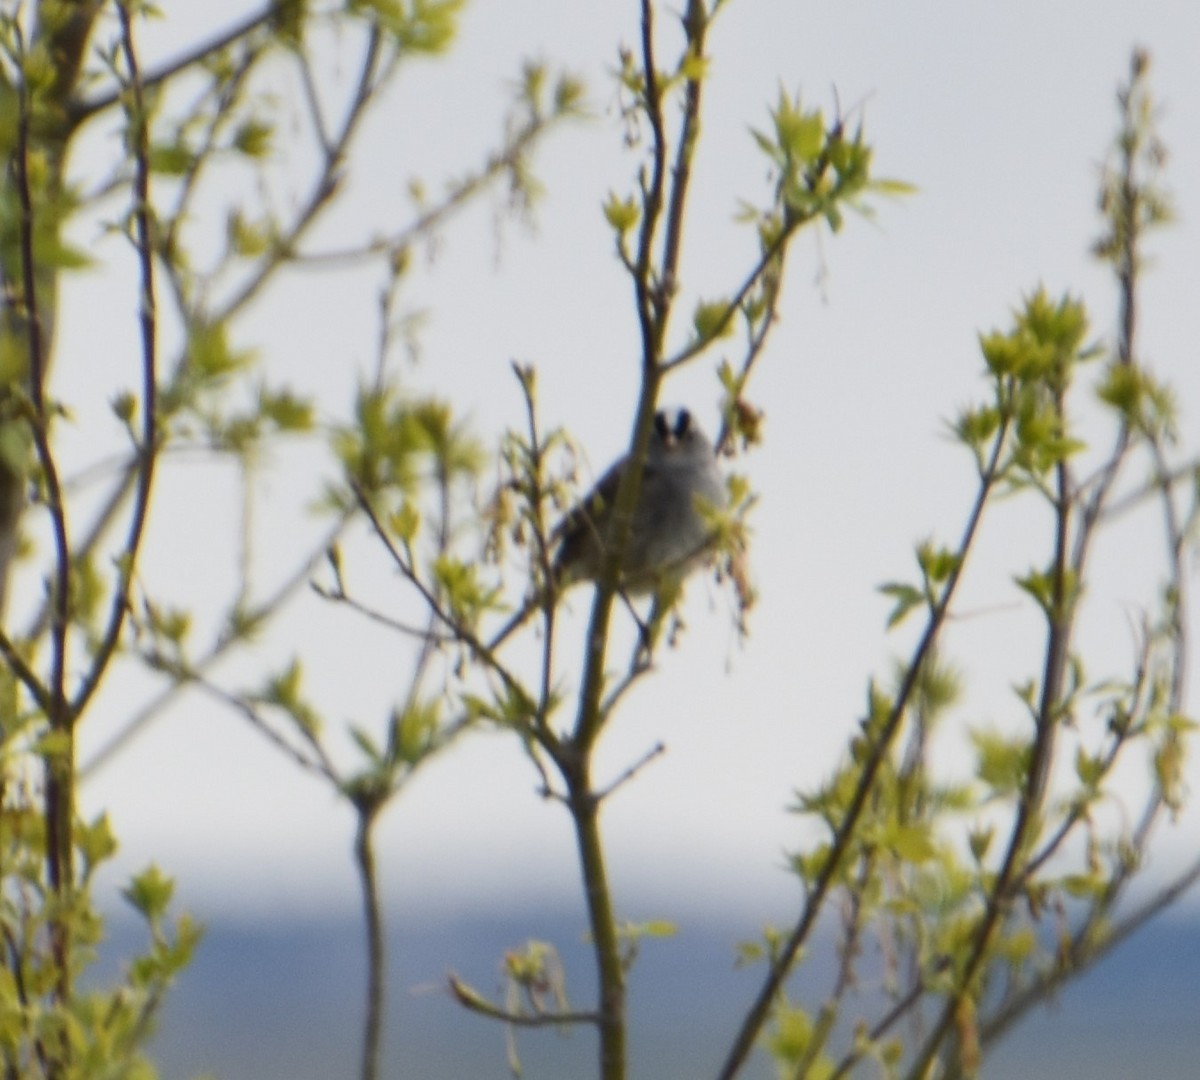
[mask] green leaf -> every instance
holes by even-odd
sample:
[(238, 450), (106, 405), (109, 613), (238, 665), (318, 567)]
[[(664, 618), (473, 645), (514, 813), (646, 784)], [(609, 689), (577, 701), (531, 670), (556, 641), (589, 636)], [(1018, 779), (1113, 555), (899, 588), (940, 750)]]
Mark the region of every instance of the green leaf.
[[(1073, 571), (1064, 568), (1059, 576), (1052, 570), (1042, 571), (1032, 570), (1022, 577), (1015, 579), (1015, 584), (1035, 600), (1038, 605), (1050, 619), (1056, 619), (1059, 613), (1057, 609), (1060, 605), (1066, 607), (1072, 603), (1076, 592), (1077, 577)], [(1057, 593), (1061, 583), (1062, 594), (1058, 597)]]
[(192, 167), (196, 156), (191, 148), (181, 141), (172, 143), (154, 143), (149, 147), (148, 159), (150, 168), (153, 172), (168, 176), (184, 176)]
[(353, 741), (368, 759), (372, 766), (378, 768), (384, 765), (385, 757), (380, 747), (368, 732), (356, 725), (348, 725), (348, 733)]
[(728, 337), (734, 330), (731, 308), (727, 300), (718, 300), (716, 301), (702, 301), (698, 303), (693, 318), (694, 327), (700, 340), (706, 342)]
[(605, 217), (611, 227), (619, 234), (624, 235), (638, 223), (641, 213), (640, 207), (632, 196), (624, 200), (620, 199), (615, 193), (610, 193), (603, 207)]
[(393, 731), (391, 750), (393, 758), (410, 766), (416, 765), (433, 750), (437, 748), (441, 709), (437, 700), (423, 704), (419, 702), (413, 703), (403, 714), (393, 713), (392, 721)]
[(44, 759), (67, 758), (73, 751), (73, 741), (68, 732), (60, 730), (52, 730), (43, 734), (34, 745), (33, 751)]
[(413, 502), (406, 500), (401, 504), (400, 508), (390, 515), (388, 519), (388, 528), (397, 538), (407, 545), (411, 545), (416, 536), (421, 524), (421, 514)]
[(934, 584), (943, 584), (961, 567), (961, 555), (943, 546), (935, 546), (928, 541), (919, 545), (917, 549), (918, 563), (927, 580)]
[(1104, 775), (1106, 768), (1103, 755), (1090, 755), (1080, 746), (1076, 751), (1075, 766), (1076, 773), (1081, 782), (1086, 788), (1093, 789), (1097, 786)]
[(134, 877), (123, 892), (124, 898), (149, 921), (155, 923), (164, 916), (172, 898), (174, 889), (174, 880), (162, 873), (156, 865), (152, 864), (144, 871)]
[(925, 603), (926, 596), (923, 591), (909, 584), (898, 582), (890, 582), (879, 586), (878, 591), (895, 599), (897, 603), (889, 615), (886, 626), (890, 629), (898, 624), (915, 608)]
[(581, 111), (586, 91), (585, 85), (580, 79), (564, 73), (557, 81), (555, 86), (554, 103), (555, 112), (560, 115), (576, 115)]
[(994, 732), (974, 730), (969, 734), (977, 753), (976, 773), (980, 780), (992, 788), (996, 795), (1012, 794), (1022, 788), (1026, 780), (1032, 759), (1032, 748), (1027, 738), (1013, 738)]
[(259, 391), (259, 409), (264, 417), (273, 423), (276, 428), (282, 432), (304, 432), (311, 431), (314, 425), (314, 412), (312, 400), (297, 396), (288, 388), (272, 391), (262, 386)]
[(888, 196), (899, 197), (917, 194), (921, 190), (918, 186), (912, 183), (892, 178), (881, 178), (870, 181), (870, 188), (872, 192)]
[(188, 339), (188, 358), (189, 372), (202, 386), (218, 382), (246, 367), (253, 355), (247, 350), (237, 351), (230, 346), (224, 324), (194, 324), (191, 328)]
[(676, 936), (678, 932), (678, 924), (667, 920), (651, 920), (643, 922), (622, 924), (618, 929), (619, 936), (626, 940), (636, 940), (642, 938), (664, 938)]
[(76, 825), (75, 842), (85, 865), (84, 875), (86, 879), (95, 868), (116, 853), (118, 845), (108, 815), (103, 813), (90, 823), (81, 822)]
[(783, 167), (785, 163), (784, 155), (777, 142), (755, 129), (751, 129), (751, 134), (759, 148), (776, 166)]
[(464, 0), (412, 0), (408, 4), (397, 0), (349, 0), (347, 7), (350, 12), (367, 15), (389, 34), (401, 52), (435, 54), (442, 52), (449, 47), (457, 31), (457, 16), (464, 4)]
[(735, 968), (747, 967), (766, 958), (767, 952), (764, 946), (758, 942), (741, 942), (736, 945)]
[(232, 144), (235, 150), (248, 157), (258, 159), (265, 157), (272, 150), (271, 141), (275, 129), (269, 124), (252, 118), (244, 121), (233, 134)]
[(999, 950), (1002, 956), (1012, 965), (1019, 965), (1034, 955), (1037, 945), (1037, 936), (1031, 927), (1026, 926), (1002, 937), (999, 943)]
[(977, 451), (999, 430), (1001, 418), (1000, 410), (992, 406), (974, 408), (962, 411), (953, 426), (954, 434), (966, 445)]
[(886, 829), (880, 839), (885, 848), (904, 862), (915, 864), (920, 864), (934, 859), (938, 853), (938, 849), (927, 824), (918, 824), (902, 825), (897, 824)]
[(696, 55), (694, 51), (689, 50), (680, 67), (680, 73), (686, 80), (700, 82), (707, 76), (710, 69), (710, 58), (704, 56)]
[(1061, 886), (1068, 895), (1083, 899), (1096, 899), (1106, 890), (1107, 883), (1103, 875), (1095, 873), (1066, 875), (1061, 882)]
[(995, 828), (991, 826), (986, 827), (980, 826), (970, 830), (968, 837), (968, 842), (971, 853), (977, 863), (982, 863), (995, 837)]
[(228, 215), (226, 221), (226, 237), (229, 249), (235, 255), (245, 258), (255, 258), (262, 255), (269, 250), (273, 236), (271, 226), (249, 222), (239, 210), (233, 210)]
[(806, 164), (815, 161), (825, 145), (825, 123), (821, 110), (804, 111), (798, 98), (793, 101), (781, 90), (778, 104), (772, 115), (774, 122), (778, 144), (788, 156)]
[(137, 414), (137, 397), (128, 390), (117, 394), (112, 400), (111, 406), (115, 416), (127, 427), (131, 426)]

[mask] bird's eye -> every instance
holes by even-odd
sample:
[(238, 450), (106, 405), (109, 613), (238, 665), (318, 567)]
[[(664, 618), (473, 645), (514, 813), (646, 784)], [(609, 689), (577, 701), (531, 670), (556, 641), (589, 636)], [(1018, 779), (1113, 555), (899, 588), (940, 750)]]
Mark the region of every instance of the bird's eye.
[(689, 432), (691, 425), (691, 416), (687, 409), (681, 409), (676, 419), (675, 430), (675, 435), (677, 439), (683, 439)]

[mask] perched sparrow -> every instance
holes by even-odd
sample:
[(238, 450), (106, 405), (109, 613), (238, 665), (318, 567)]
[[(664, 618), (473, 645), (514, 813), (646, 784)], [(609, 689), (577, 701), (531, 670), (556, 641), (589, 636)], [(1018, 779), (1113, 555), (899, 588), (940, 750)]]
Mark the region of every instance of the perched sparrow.
[[(669, 579), (682, 579), (702, 562), (714, 539), (711, 528), (699, 511), (698, 502), (720, 509), (727, 505), (727, 492), (712, 445), (685, 408), (657, 412), (619, 583), (629, 593), (648, 593)], [(580, 580), (594, 580), (602, 570), (605, 546), (609, 539), (614, 505), (626, 460), (622, 458), (609, 469), (589, 495), (570, 511), (556, 529), (558, 546), (552, 569), (560, 589)]]

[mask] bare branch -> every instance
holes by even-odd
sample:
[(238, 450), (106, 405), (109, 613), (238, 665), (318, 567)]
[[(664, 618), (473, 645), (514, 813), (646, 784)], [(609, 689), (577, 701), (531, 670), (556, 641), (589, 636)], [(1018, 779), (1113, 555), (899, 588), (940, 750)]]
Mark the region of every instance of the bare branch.
[(130, 588), (147, 519), (158, 444), (157, 375), (157, 321), (150, 195), (149, 139), (143, 91), (128, 6), (118, 2), (117, 9), (122, 31), (122, 48), (128, 70), (131, 103), (129, 112), (135, 171), (133, 216), (140, 280), (139, 324), (141, 341), (142, 421), (132, 516), (119, 561), (118, 582), (115, 586), (107, 625), (87, 673), (71, 704), (75, 716), (82, 712), (100, 684), (118, 644), (128, 610)]
[[(199, 44), (159, 68), (146, 73), (140, 82), (144, 89), (157, 88), (185, 70), (202, 63), (210, 57), (235, 44), (271, 22), (276, 16), (279, 4), (272, 1), (258, 13), (250, 16), (207, 41)], [(98, 113), (111, 108), (119, 102), (125, 88), (118, 87), (89, 100), (73, 102), (68, 111), (71, 126), (76, 127)]]
[[(99, 747), (90, 760), (79, 768), (80, 781), (86, 781), (110, 762), (140, 733), (188, 686), (191, 679), (203, 679), (212, 668), (243, 639), (233, 632), (220, 636), (204, 656), (190, 663), (184, 676), (174, 681), (135, 712), (120, 730)], [(353, 516), (346, 513), (274, 592), (243, 617), (251, 624), (259, 623), (280, 608), (308, 583), (312, 574), (324, 559), (328, 550), (341, 537)]]
[(621, 787), (633, 779), (644, 769), (656, 759), (666, 752), (666, 746), (662, 742), (658, 742), (640, 758), (626, 769), (606, 787), (597, 791), (595, 797), (597, 802), (602, 802), (617, 791)]
[(601, 1020), (600, 1014), (593, 1012), (550, 1012), (534, 1013), (516, 1012), (499, 1007), (489, 1002), (452, 973), (448, 978), (449, 988), (453, 996), (462, 1006), (475, 1013), (519, 1027), (538, 1028), (542, 1027), (585, 1024), (598, 1025)]

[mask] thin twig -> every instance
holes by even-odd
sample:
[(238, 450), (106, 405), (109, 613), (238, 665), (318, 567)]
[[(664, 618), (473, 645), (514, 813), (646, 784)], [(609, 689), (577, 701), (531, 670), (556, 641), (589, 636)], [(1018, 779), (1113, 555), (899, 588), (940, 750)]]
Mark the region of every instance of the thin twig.
[(980, 1024), (980, 1039), (982, 1044), (991, 1045), (1000, 1039), (1020, 1017), (1042, 1002), (1061, 985), (1101, 959), (1153, 918), (1173, 905), (1200, 882), (1200, 860), (1196, 860), (1173, 881), (1125, 917), (1119, 920), (1099, 940), (1091, 932), (1075, 934), (1071, 943), (1068, 958), (1050, 971), (1043, 974), (1017, 995), (1005, 1002), (997, 1012)]
[(372, 24), (360, 65), (356, 88), (336, 139), (325, 154), (319, 175), (308, 197), (297, 212), (289, 229), (275, 244), (273, 255), (261, 264), (232, 296), (227, 299), (212, 319), (217, 323), (224, 323), (246, 307), (274, 274), (282, 259), (290, 259), (301, 241), (340, 188), (340, 170), (369, 105), (396, 65), (395, 55), (380, 74), (384, 36), (378, 24)]
[[(197, 45), (161, 67), (147, 73), (142, 80), (142, 86), (147, 89), (156, 88), (180, 73), (203, 62), (211, 56), (233, 45), (256, 30), (268, 24), (277, 15), (279, 4), (273, 1), (257, 14), (250, 16), (214, 37)], [(89, 118), (117, 104), (125, 88), (117, 87), (86, 101), (78, 101), (72, 104), (68, 110), (71, 126), (76, 127)]]
[(230, 691), (203, 677), (193, 672), (177, 674), (180, 683), (195, 687), (210, 697), (242, 715), (251, 725), (295, 763), (305, 770), (327, 780), (336, 787), (341, 787), (343, 781), (333, 763), (319, 743), (310, 738), (307, 741), (315, 756), (307, 755), (277, 732), (247, 697)]
[(449, 989), (457, 1001), (469, 1011), (516, 1026), (532, 1028), (585, 1024), (598, 1025), (601, 1019), (600, 1014), (593, 1012), (547, 1012), (533, 1014), (513, 1011), (496, 1006), (482, 998), (452, 973), (448, 979)]
[[(1068, 595), (1067, 579), (1069, 571), (1082, 575), (1082, 565), (1068, 564), (1071, 511), (1075, 503), (1068, 464), (1064, 458), (1056, 466), (1054, 561), (1052, 565), (1051, 596), (1046, 610), (1047, 636), (1041, 689), (1036, 715), (1036, 729), (1027, 773), (1021, 789), (1016, 814), (1001, 865), (988, 890), (986, 905), (962, 961), (953, 991), (947, 994), (938, 1017), (908, 1070), (909, 1080), (924, 1079), (944, 1040), (953, 1028), (960, 1004), (975, 993), (976, 981), (986, 962), (992, 941), (1023, 878), (1022, 867), (1040, 815), (1060, 721), (1059, 711), (1075, 610), (1074, 597)], [(1055, 396), (1056, 414), (1065, 427), (1063, 394), (1059, 390)], [(1077, 545), (1076, 552), (1086, 552), (1087, 544)]]
[(651, 763), (666, 752), (666, 747), (664, 743), (658, 742), (638, 760), (628, 767), (605, 788), (599, 789), (595, 792), (595, 799), (597, 803), (601, 803), (607, 799), (620, 788), (633, 779)]
[(422, 642), (432, 642), (439, 645), (453, 644), (458, 641), (457, 637), (448, 633), (439, 633), (427, 626), (421, 627), (403, 622), (356, 599), (339, 587), (331, 590), (311, 581), (309, 586), (315, 594), (328, 601), (344, 605), (354, 612), (379, 625)]
[(455, 639), (465, 645), (497, 675), (508, 691), (520, 700), (533, 701), (524, 686), (475, 633), (445, 609), (436, 595), (421, 579), (402, 552), (397, 547), (380, 520), (367, 494), (356, 482), (352, 487), (358, 503), (393, 562), (402, 575), (419, 593), (424, 604)]
[[(188, 684), (189, 679), (202, 679), (242, 638), (236, 634), (222, 634), (213, 644), (205, 655), (189, 664), (185, 678), (173, 682), (134, 713), (118, 732), (101, 745), (79, 771), (81, 781), (87, 781), (116, 757), (130, 741), (145, 729)], [(329, 550), (343, 534), (353, 516), (347, 512), (275, 591), (247, 615), (249, 622), (260, 622), (268, 615), (276, 611), (306, 584)]]
[(1002, 452), (1008, 439), (1008, 426), (1005, 420), (994, 436), (992, 452), (982, 473), (979, 489), (958, 547), (959, 558), (930, 614), (889, 713), (861, 767), (860, 776), (844, 816), (832, 840), (820, 874), (808, 892), (801, 915), (768, 972), (766, 979), (745, 1017), (718, 1075), (719, 1080), (731, 1080), (741, 1071), (756, 1042), (784, 982), (815, 925), (817, 917), (840, 872), (878, 774), (910, 702), (926, 659), (932, 653), (966, 564), (988, 500), (999, 475)]
[(111, 603), (108, 621), (87, 673), (71, 704), (75, 715), (81, 713), (97, 689), (116, 650), (128, 612), (129, 593), (146, 524), (158, 447), (157, 377), (157, 319), (150, 200), (150, 178), (148, 121), (128, 5), (116, 4), (122, 32), (122, 49), (125, 57), (132, 96), (129, 119), (134, 132), (133, 143), (135, 173), (133, 216), (140, 277), (139, 325), (141, 340), (142, 397), (142, 430), (137, 469), (133, 511), (119, 562), (118, 580)]
[(388, 236), (371, 240), (358, 246), (334, 248), (310, 252), (294, 251), (290, 253), (291, 264), (298, 269), (317, 268), (350, 264), (381, 256), (388, 256), (413, 244), (440, 226), (457, 211), (466, 207), (471, 200), (499, 176), (512, 170), (529, 149), (549, 128), (554, 118), (539, 117), (529, 121), (504, 148), (489, 155), (479, 170), (453, 186), (439, 201), (422, 212), (407, 225)]

